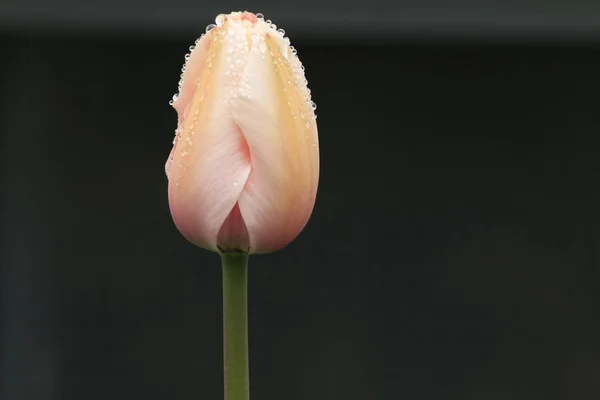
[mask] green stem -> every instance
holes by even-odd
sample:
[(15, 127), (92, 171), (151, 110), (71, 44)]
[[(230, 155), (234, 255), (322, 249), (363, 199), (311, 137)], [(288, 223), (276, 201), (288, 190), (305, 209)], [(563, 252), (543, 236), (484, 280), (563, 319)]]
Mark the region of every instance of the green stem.
[(249, 400), (249, 371), (248, 348), (247, 313), (247, 283), (248, 255), (244, 253), (225, 253), (221, 254), (223, 277), (223, 340), (224, 362), (224, 400)]

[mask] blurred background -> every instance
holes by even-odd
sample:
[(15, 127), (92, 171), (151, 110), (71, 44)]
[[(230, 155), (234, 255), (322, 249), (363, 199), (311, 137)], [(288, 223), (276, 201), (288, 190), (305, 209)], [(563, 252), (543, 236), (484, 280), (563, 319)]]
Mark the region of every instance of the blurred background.
[(221, 322), (221, 280), (218, 256), (194, 247), (180, 236), (169, 215), (164, 167), (176, 126), (176, 113), (169, 107), (188, 48), (218, 13), (242, 9), (263, 13), (287, 31), (305, 66), (319, 118), (322, 175), (318, 200), (310, 224), (296, 241), (279, 253), (251, 258), (249, 290), (252, 398), (256, 399), (437, 400), (587, 400), (600, 398), (600, 164), (596, 137), (600, 125), (600, 3), (584, 1), (385, 0), (228, 1), (209, 3), (187, 0), (2, 0), (0, 4), (0, 280), (1, 400), (222, 399)]

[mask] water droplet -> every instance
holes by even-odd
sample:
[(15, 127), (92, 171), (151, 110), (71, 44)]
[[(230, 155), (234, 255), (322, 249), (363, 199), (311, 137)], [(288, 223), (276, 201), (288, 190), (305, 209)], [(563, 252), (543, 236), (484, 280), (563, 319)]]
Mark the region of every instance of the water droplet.
[(190, 58), (190, 54), (186, 54), (185, 57), (184, 56), (186, 63)]
[(285, 35), (285, 31), (284, 30), (280, 28), (280, 29), (277, 30), (277, 31), (281, 36)]
[(264, 15), (261, 13), (257, 13), (256, 16), (258, 20), (263, 21), (264, 19)]
[(221, 27), (224, 23), (226, 19), (226, 15), (224, 14), (219, 14), (215, 19), (216, 25), (219, 27)]
[[(213, 29), (217, 27), (215, 24), (209, 24), (206, 28), (206, 33), (210, 32)], [(216, 40), (216, 37), (215, 38)]]
[(269, 25), (273, 24), (272, 23), (272, 22), (273, 21), (269, 20), (264, 21)]
[(317, 106), (314, 102), (311, 102), (311, 107), (313, 111), (316, 110)]

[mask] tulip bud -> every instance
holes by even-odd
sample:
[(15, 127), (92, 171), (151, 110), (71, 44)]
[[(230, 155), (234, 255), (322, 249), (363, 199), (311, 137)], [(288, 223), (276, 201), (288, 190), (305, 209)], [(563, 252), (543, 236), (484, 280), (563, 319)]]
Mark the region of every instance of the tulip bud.
[(315, 201), (319, 175), (319, 157), (316, 118), (303, 67), (284, 32), (258, 14), (236, 12), (216, 17), (216, 25), (210, 25), (186, 59), (178, 94), (171, 102), (178, 114), (178, 124), (173, 148), (166, 165), (170, 210), (176, 226), (187, 239), (198, 246), (215, 251), (243, 251), (249, 253), (264, 253), (277, 250), (289, 244), (302, 230), (310, 217)]

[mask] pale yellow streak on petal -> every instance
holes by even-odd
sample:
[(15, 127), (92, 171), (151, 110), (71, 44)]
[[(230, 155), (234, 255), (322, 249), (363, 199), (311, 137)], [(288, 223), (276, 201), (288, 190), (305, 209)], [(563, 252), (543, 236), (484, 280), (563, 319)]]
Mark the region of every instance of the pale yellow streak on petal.
[[(314, 112), (309, 102), (309, 95), (307, 89), (303, 84), (297, 87), (293, 84), (298, 78), (293, 72), (293, 61), (298, 62), (296, 56), (292, 54), (288, 47), (282, 47), (281, 38), (269, 32), (266, 37), (268, 51), (272, 52), (274, 58), (282, 61), (280, 66), (272, 65), (274, 85), (277, 97), (274, 101), (279, 105), (279, 118), (281, 118), (281, 126), (285, 127), (285, 133), (281, 138), (285, 152), (285, 162), (291, 179), (287, 181), (288, 186), (286, 192), (290, 197), (298, 194), (292, 188), (298, 185), (304, 188), (310, 188), (310, 196), (315, 197), (319, 174), (319, 159), (317, 125), (314, 116)], [(288, 53), (286, 58), (282, 53), (282, 49)]]

